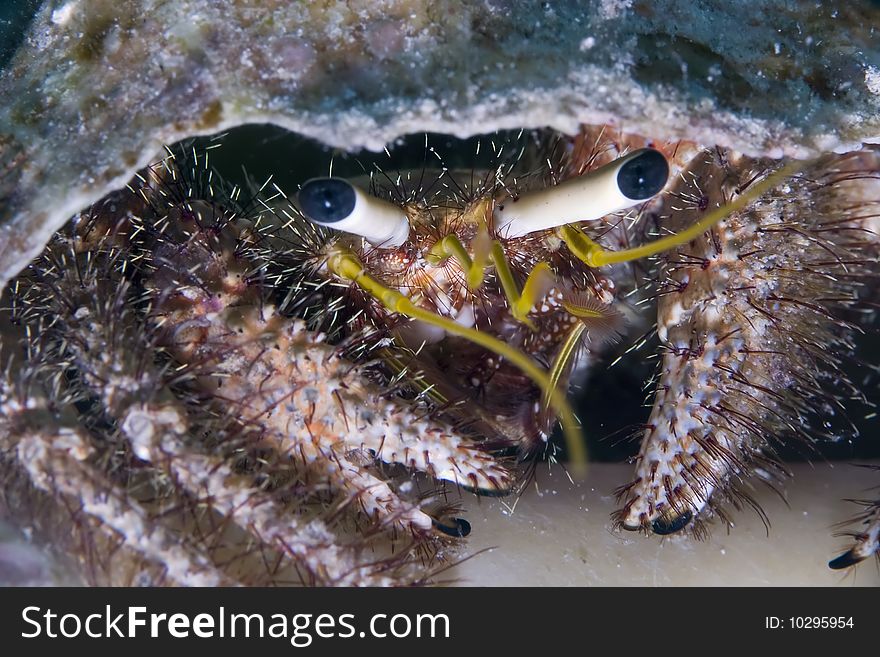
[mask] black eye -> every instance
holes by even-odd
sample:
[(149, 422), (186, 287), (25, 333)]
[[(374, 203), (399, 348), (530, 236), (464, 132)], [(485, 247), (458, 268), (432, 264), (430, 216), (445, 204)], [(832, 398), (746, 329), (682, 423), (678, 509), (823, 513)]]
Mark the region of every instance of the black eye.
[(692, 514), (689, 510), (677, 516), (669, 518), (661, 517), (652, 522), (652, 531), (658, 535), (666, 535), (676, 533), (688, 525), (692, 518)]
[(303, 186), (298, 195), (298, 199), (303, 213), (311, 220), (317, 223), (326, 224), (338, 222), (350, 216), (354, 209), (356, 201), (356, 196), (352, 185), (342, 179), (330, 178), (308, 180)]
[(642, 154), (638, 155), (624, 164), (618, 172), (617, 180), (619, 189), (623, 195), (630, 199), (637, 200), (642, 200), (650, 198), (660, 191), (666, 183), (669, 173), (668, 163), (662, 153), (653, 149), (647, 149)]

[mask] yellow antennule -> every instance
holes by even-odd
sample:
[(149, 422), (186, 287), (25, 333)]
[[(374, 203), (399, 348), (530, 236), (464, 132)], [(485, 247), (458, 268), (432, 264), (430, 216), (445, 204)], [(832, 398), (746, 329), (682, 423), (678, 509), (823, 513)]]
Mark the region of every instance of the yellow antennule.
[(728, 204), (717, 208), (685, 230), (637, 247), (615, 251), (608, 251), (592, 240), (573, 224), (560, 227), (558, 233), (575, 256), (591, 267), (598, 267), (631, 261), (655, 255), (688, 243), (697, 238), (710, 229), (717, 223), (731, 214), (739, 210), (779, 184), (786, 178), (807, 165), (801, 162), (793, 162), (783, 167), (749, 188), (747, 192), (739, 196)]
[(362, 264), (352, 252), (338, 245), (329, 255), (327, 268), (342, 278), (352, 281), (392, 311), (443, 329), (448, 333), (464, 338), (496, 354), (512, 363), (533, 380), (558, 415), (573, 462), (577, 468), (582, 469), (586, 461), (585, 451), (581, 441), (575, 416), (565, 397), (565, 391), (559, 390), (545, 371), (527, 355), (492, 336), (460, 324), (416, 305), (405, 295), (384, 285), (366, 272)]
[[(556, 358), (554, 360), (551, 366), (549, 376), (551, 384), (554, 389), (558, 388), (560, 382), (567, 368), (572, 361), (583, 334), (586, 329), (586, 324), (582, 322), (577, 322), (569, 331)], [(542, 406), (546, 408), (549, 404), (549, 400), (546, 393), (542, 399)]]

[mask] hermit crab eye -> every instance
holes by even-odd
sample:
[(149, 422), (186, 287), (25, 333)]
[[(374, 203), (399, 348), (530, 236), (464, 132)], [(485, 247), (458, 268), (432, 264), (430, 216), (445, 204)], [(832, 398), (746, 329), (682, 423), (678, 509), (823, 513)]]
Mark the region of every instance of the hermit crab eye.
[(317, 223), (328, 225), (336, 223), (349, 217), (355, 209), (356, 197), (353, 186), (341, 179), (324, 178), (308, 181), (303, 187), (299, 194), (299, 199), (302, 209), (306, 216)]
[(655, 149), (641, 149), (614, 161), (590, 173), (570, 179), (548, 189), (525, 194), (517, 199), (511, 199), (496, 205), (494, 216), (496, 229), (503, 237), (513, 238), (579, 221), (598, 219), (608, 214), (634, 206), (650, 198), (662, 190), (668, 178), (669, 168), (665, 156)]
[(314, 223), (361, 236), (374, 246), (382, 248), (396, 248), (405, 242), (409, 234), (409, 220), (401, 208), (391, 203), (369, 195), (343, 179), (333, 178), (319, 178), (307, 181), (302, 187), (298, 195), (300, 208), (305, 217)]
[(644, 149), (628, 160), (620, 167), (617, 176), (617, 182), (620, 192), (626, 197), (638, 201), (647, 200), (659, 192), (666, 184), (669, 172), (669, 167), (665, 157), (658, 150)]

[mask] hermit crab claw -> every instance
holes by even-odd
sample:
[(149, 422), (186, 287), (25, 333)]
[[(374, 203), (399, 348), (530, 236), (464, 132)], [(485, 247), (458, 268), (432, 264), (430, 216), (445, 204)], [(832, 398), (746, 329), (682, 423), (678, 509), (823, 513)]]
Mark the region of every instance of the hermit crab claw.
[(300, 208), (305, 217), (314, 223), (357, 235), (362, 236), (375, 247), (384, 248), (396, 248), (403, 244), (409, 236), (410, 225), (406, 213), (397, 205), (369, 195), (343, 179), (337, 178), (315, 178), (306, 182), (299, 191), (298, 198)]
[(669, 176), (669, 166), (663, 154), (656, 150), (648, 148), (635, 151), (587, 174), (566, 180), (558, 185), (510, 199), (496, 205), (494, 213), (495, 228), (502, 237), (513, 238), (579, 221), (598, 219), (610, 213), (628, 208), (648, 200), (662, 190)]

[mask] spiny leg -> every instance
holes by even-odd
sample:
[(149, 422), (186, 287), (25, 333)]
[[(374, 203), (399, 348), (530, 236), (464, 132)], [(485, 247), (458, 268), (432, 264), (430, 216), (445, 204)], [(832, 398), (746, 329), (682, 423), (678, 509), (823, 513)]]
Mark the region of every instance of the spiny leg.
[[(181, 362), (192, 363), (196, 351), (202, 368), (214, 373), (214, 382), (205, 377), (202, 385), (224, 399), (229, 416), (260, 434), (260, 444), (328, 483), (328, 490), (344, 492), (351, 508), (358, 508), (384, 528), (403, 529), (417, 537), (429, 534), (433, 524), (446, 534), (449, 527), (422, 510), (420, 503), (404, 500), (387, 482), (365, 470), (360, 460), (350, 456), (352, 452), (370, 453), (370, 458), (403, 465), (458, 484), (495, 495), (510, 491), (511, 474), (492, 456), (447, 425), (423, 417), (423, 410), (404, 400), (389, 398), (381, 388), (369, 381), (363, 367), (343, 359), (336, 349), (305, 329), (304, 323), (283, 317), (270, 306), (259, 304), (253, 288), (239, 282), (237, 275), (201, 281), (206, 290), (194, 289), (158, 305), (156, 321), (161, 317), (168, 350)], [(246, 265), (227, 255), (214, 254), (195, 238), (190, 245), (194, 258), (223, 265), (223, 271), (233, 272)], [(201, 326), (194, 334), (185, 327)], [(205, 322), (205, 313), (211, 313), (211, 322)], [(250, 364), (243, 371), (241, 362)]]
[[(762, 163), (731, 153), (706, 152), (691, 163), (677, 196), (693, 196), (693, 186), (708, 203), (696, 202), (671, 216), (678, 225), (697, 225), (709, 203), (725, 213), (716, 229), (675, 250), (664, 262), (665, 290), (658, 303), (658, 336), (666, 349), (652, 413), (645, 429), (635, 480), (620, 491), (624, 504), (616, 518), (621, 527), (669, 534), (714, 513), (730, 524), (725, 506), (754, 505), (746, 491), (754, 475), (773, 485), (787, 472), (774, 458), (772, 439), (803, 437), (812, 442), (825, 433), (809, 417), (818, 413), (825, 421), (852, 387), (840, 369), (839, 357), (851, 351), (853, 326), (839, 317), (857, 302), (858, 290), (868, 271), (869, 246), (853, 212), (839, 211), (838, 185), (823, 169), (829, 161), (812, 168), (812, 175), (795, 177), (783, 193), (767, 193), (787, 172), (787, 167), (744, 195), (741, 191)], [(731, 211), (726, 199), (734, 195), (757, 197)], [(834, 377), (837, 390), (828, 390), (826, 378)], [(836, 230), (826, 230), (832, 218)]]

